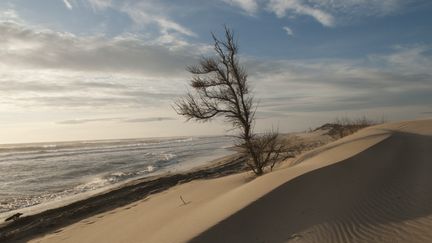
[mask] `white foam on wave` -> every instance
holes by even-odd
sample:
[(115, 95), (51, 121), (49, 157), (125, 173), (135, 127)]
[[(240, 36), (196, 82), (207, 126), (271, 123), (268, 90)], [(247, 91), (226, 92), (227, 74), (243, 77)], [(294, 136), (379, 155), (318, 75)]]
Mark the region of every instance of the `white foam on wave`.
[(162, 157), (163, 156), (165, 161), (168, 161), (173, 159), (177, 157), (175, 154), (169, 153), (162, 153)]
[(58, 146), (55, 144), (45, 144), (47, 145), (43, 145), (40, 147), (45, 148), (55, 148)]
[(187, 137), (189, 138), (184, 138), (175, 140), (172, 142), (179, 142), (177, 143), (186, 142), (192, 141), (195, 139), (192, 137)]
[(79, 192), (83, 192), (91, 190), (96, 190), (94, 189), (100, 188), (109, 184), (109, 179), (107, 178), (100, 177), (96, 177), (89, 180), (89, 181), (83, 184), (81, 184), (75, 187), (74, 189)]
[(149, 173), (154, 171), (155, 169), (155, 167), (151, 165), (150, 165), (148, 166), (147, 167), (147, 172), (149, 172)]

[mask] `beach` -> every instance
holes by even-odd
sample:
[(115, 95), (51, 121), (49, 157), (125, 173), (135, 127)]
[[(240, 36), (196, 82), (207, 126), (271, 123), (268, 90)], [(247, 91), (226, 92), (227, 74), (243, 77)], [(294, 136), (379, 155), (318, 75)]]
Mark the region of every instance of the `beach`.
[(432, 243), (432, 0), (224, 0), (220, 1), (94, 0), (62, 0), (58, 1), (2, 0), (0, 4), (0, 218), (0, 243), (376, 243)]
[[(83, 213), (86, 218), (67, 216), (58, 219), (58, 225), (45, 225), (23, 234), (22, 242), (292, 242), (426, 242), (432, 240), (432, 184), (429, 176), (432, 140), (432, 119), (382, 124), (366, 128), (354, 134), (324, 145), (284, 161), (273, 171), (257, 177), (242, 168), (238, 160), (224, 169), (195, 172), (176, 179), (170, 178), (172, 186), (142, 190), (131, 190), (142, 197), (128, 204), (126, 193), (109, 201), (106, 195), (102, 197), (109, 205), (101, 212), (90, 207), (91, 213)], [(80, 202), (81, 209), (92, 203)], [(23, 224), (24, 217), (12, 224)], [(136, 182), (130, 188), (138, 188)], [(123, 192), (129, 191), (123, 187)]]

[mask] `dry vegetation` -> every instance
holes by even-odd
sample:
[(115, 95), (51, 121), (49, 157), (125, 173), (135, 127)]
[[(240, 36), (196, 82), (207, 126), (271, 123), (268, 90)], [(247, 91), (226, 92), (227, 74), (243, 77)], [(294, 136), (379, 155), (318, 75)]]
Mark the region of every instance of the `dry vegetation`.
[(355, 119), (345, 117), (335, 119), (335, 121), (331, 123), (327, 123), (315, 129), (310, 129), (305, 133), (279, 135), (280, 143), (284, 144), (277, 161), (274, 161), (270, 167), (270, 171), (278, 163), (286, 159), (295, 157), (304, 152), (309, 151), (326, 144), (352, 134), (366, 127), (383, 123), (385, 121), (376, 121), (365, 118), (367, 117), (356, 118)]
[(334, 139), (338, 139), (352, 134), (366, 127), (383, 123), (383, 121), (378, 122), (378, 121), (371, 120), (364, 117), (353, 119), (345, 117), (343, 118), (338, 118), (332, 123), (327, 123), (315, 129), (315, 131), (318, 130), (328, 130), (327, 134), (334, 138)]
[(238, 145), (242, 153), (248, 157), (246, 164), (256, 175), (262, 175), (265, 168), (269, 166), (272, 168), (281, 158), (281, 153), (285, 150), (285, 145), (278, 140), (279, 135), (275, 132), (270, 132), (263, 135), (254, 133), (255, 111), (257, 106), (249, 86), (246, 69), (240, 64), (238, 54), (238, 46), (233, 31), (226, 27), (224, 39), (220, 39), (213, 34), (215, 56), (202, 57), (198, 64), (191, 66), (186, 69), (193, 75), (189, 86), (193, 89), (175, 103), (174, 108), (179, 115), (183, 116), (188, 120), (194, 120), (200, 122), (207, 122), (212, 120), (217, 117), (221, 117), (237, 131)]

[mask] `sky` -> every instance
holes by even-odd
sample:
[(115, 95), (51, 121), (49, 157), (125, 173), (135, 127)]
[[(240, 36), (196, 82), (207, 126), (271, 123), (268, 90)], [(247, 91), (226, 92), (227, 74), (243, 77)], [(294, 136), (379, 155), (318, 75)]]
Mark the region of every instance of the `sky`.
[(181, 0), (174, 1), (132, 0), (1, 0), (0, 8), (0, 143), (11, 143), (176, 136), (214, 135), (227, 134), (230, 128), (219, 119), (208, 123), (187, 122), (171, 108), (175, 99), (185, 94), (191, 75), (184, 69), (189, 65), (196, 64), (201, 56), (213, 56), (211, 32), (221, 36), (225, 24), (234, 30), (240, 47), (240, 61), (249, 74), (248, 78), (258, 103), (256, 131), (275, 128), (282, 132), (299, 131), (333, 121), (339, 117), (368, 117), (372, 119), (391, 121), (427, 118), (432, 116), (432, 2), (428, 0)]

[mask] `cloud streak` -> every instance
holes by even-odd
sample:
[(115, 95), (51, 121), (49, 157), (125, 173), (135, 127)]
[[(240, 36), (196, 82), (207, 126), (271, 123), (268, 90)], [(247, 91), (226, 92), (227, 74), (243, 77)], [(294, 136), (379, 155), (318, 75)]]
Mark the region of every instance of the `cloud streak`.
[(66, 120), (57, 122), (57, 124), (68, 125), (74, 125), (87, 123), (100, 122), (104, 122), (117, 121), (121, 119), (122, 118), (95, 118), (93, 119), (78, 119)]
[(140, 3), (132, 6), (128, 5), (122, 7), (121, 10), (129, 15), (134, 22), (139, 25), (145, 25), (153, 23), (157, 25), (160, 29), (161, 33), (166, 36), (172, 31), (188, 36), (197, 36), (194, 32), (189, 29), (170, 19), (166, 16), (159, 14), (163, 12), (162, 7), (158, 8), (154, 5), (150, 3), (144, 2)]
[(66, 7), (70, 10), (74, 9), (73, 8), (72, 4), (68, 1), (70, 0), (63, 0), (64, 3)]
[(262, 111), (273, 112), (307, 112), (334, 111), (354, 110), (412, 105), (425, 106), (432, 104), (432, 72), (428, 67), (432, 65), (431, 47), (425, 46), (407, 46), (398, 48), (392, 53), (384, 55), (376, 55), (362, 59), (343, 59), (311, 60), (295, 61), (283, 60), (263, 63), (255, 60), (249, 60), (247, 65), (251, 71), (250, 78), (256, 91)]
[(226, 3), (239, 8), (249, 14), (255, 14), (261, 10), (265, 10), (274, 14), (280, 18), (288, 17), (307, 16), (314, 19), (325, 27), (332, 27), (350, 22), (352, 19), (368, 17), (381, 17), (396, 14), (410, 7), (423, 0), (406, 1), (400, 0), (303, 0), (266, 0), (262, 1), (254, 0), (222, 0)]
[(148, 117), (146, 118), (137, 118), (124, 120), (124, 122), (135, 123), (139, 123), (154, 122), (169, 121), (176, 120), (178, 120), (172, 117)]
[(320, 9), (312, 7), (308, 5), (303, 4), (299, 1), (295, 0), (270, 0), (267, 6), (270, 11), (276, 14), (280, 18), (284, 17), (288, 14), (304, 15), (311, 16), (323, 25), (329, 27), (334, 26), (335, 21), (333, 16)]
[(291, 28), (287, 27), (289, 26), (284, 26), (283, 29), (287, 34), (289, 36), (294, 36), (294, 33)]
[(155, 117), (135, 118), (131, 118), (111, 117), (107, 117), (109, 118), (105, 118), (77, 119), (65, 120), (57, 122), (57, 124), (68, 125), (77, 125), (89, 123), (110, 122), (114, 122), (133, 123), (138, 123), (157, 122), (175, 120), (177, 120), (175, 118), (171, 117)]
[(94, 11), (99, 11), (107, 9), (114, 6), (112, 1), (110, 0), (87, 0), (88, 3)]
[(66, 71), (59, 74), (59, 72), (29, 70), (27, 71), (3, 73), (0, 77), (0, 102), (4, 106), (10, 103), (11, 109), (21, 108), (54, 109), (87, 109), (91, 110), (97, 108), (103, 110), (150, 107), (159, 107), (168, 106), (175, 97), (179, 96), (183, 86), (184, 80), (180, 80), (163, 78), (151, 78), (117, 75), (108, 75)]
[(256, 0), (222, 0), (225, 2), (233, 6), (238, 7), (243, 10), (245, 11), (245, 13), (252, 15), (256, 13), (258, 10), (259, 6)]
[(142, 1), (127, 0), (123, 1), (99, 0), (82, 0), (85, 2), (91, 7), (93, 11), (104, 11), (108, 9), (127, 15), (135, 24), (135, 28), (139, 29), (142, 28), (147, 28), (155, 25), (159, 30), (159, 40), (163, 40), (173, 42), (182, 42), (182, 36), (193, 37), (198, 36), (193, 31), (174, 20), (170, 17), (174, 11), (169, 7), (161, 1), (156, 1), (152, 0)]

